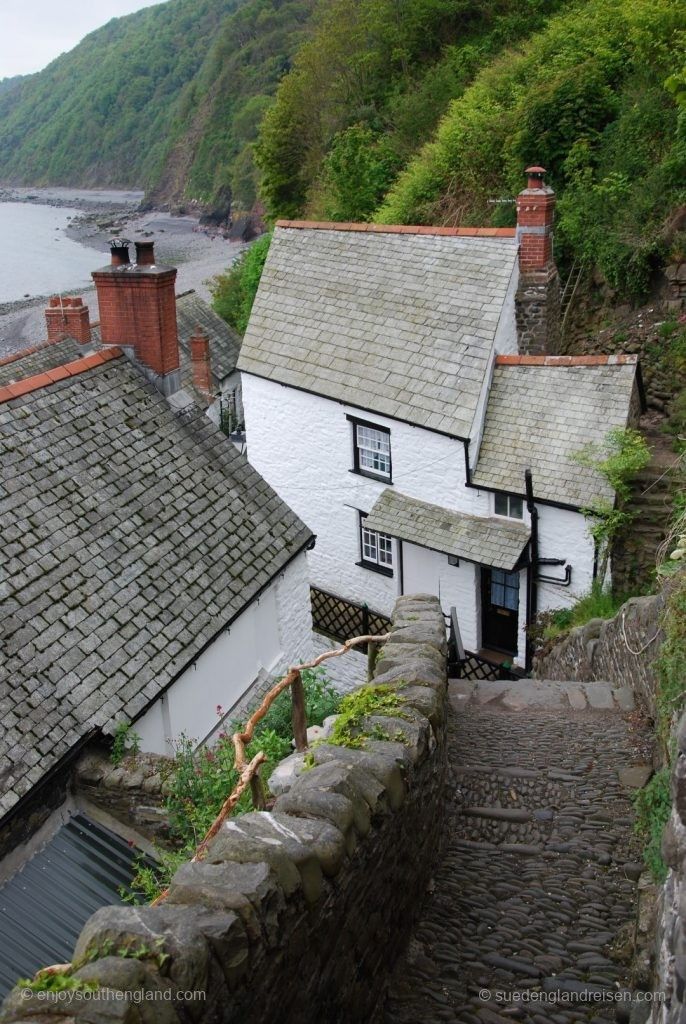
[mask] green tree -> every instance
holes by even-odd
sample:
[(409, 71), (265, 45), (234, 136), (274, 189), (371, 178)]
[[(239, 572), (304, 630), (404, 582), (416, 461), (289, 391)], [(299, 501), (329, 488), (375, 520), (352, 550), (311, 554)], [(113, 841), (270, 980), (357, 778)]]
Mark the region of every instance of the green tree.
[(272, 234), (265, 234), (246, 250), (226, 273), (215, 277), (211, 287), (214, 311), (243, 335), (246, 329), (268, 252)]
[(378, 139), (370, 129), (361, 124), (356, 124), (335, 136), (325, 163), (323, 175), (323, 205), (325, 215), (334, 221), (365, 221), (369, 219), (391, 183), (398, 163), (386, 141)]

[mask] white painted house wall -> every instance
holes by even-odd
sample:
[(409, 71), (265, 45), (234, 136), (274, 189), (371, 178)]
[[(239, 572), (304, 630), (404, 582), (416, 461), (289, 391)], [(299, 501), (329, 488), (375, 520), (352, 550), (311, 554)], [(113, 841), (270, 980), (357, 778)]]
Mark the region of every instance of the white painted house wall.
[[(317, 536), (316, 548), (308, 554), (311, 584), (348, 600), (367, 603), (372, 609), (389, 615), (400, 589), (398, 542), (394, 542), (394, 574), (391, 578), (355, 564), (360, 560), (358, 510), (368, 513), (387, 484), (353, 472), (353, 427), (347, 415), (390, 429), (393, 486), (408, 496), (460, 512), (483, 517), (494, 515), (494, 494), (466, 486), (463, 442), (459, 440), (243, 373), (243, 396), (246, 416), (247, 454), (252, 464)], [(481, 612), (480, 569), (461, 558), (459, 567), (449, 566), (446, 555), (403, 542), (403, 592), (427, 592), (439, 595), (446, 614), (453, 604), (457, 609), (465, 646), (470, 650), (481, 647)], [(539, 557), (566, 558), (573, 564), (572, 585), (568, 588), (539, 584), (539, 609), (564, 606), (591, 586), (594, 553), (583, 516), (574, 511), (539, 505)], [(518, 664), (524, 663), (526, 611), (526, 571), (521, 571), (520, 590)], [(564, 567), (552, 567), (541, 570), (552, 576), (564, 577)], [(331, 677), (337, 672), (331, 663)], [(530, 522), (525, 509), (524, 522)]]
[(304, 551), (293, 560), (256, 601), (251, 604), (135, 723), (135, 731), (140, 735), (142, 751), (163, 754), (173, 753), (176, 743), (182, 735), (199, 742), (210, 740), (220, 727), (219, 705), (226, 714), (243, 701), (260, 678), (279, 676), (289, 667), (312, 656), (312, 630), (306, 557)]

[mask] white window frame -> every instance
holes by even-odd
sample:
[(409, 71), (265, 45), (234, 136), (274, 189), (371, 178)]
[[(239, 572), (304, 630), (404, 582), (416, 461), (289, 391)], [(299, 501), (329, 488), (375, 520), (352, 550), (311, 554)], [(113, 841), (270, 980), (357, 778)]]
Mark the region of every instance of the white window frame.
[(352, 417), (348, 417), (352, 424), (353, 430), (354, 472), (388, 483), (392, 483), (392, 466), (390, 430), (380, 425)]
[(360, 512), (359, 517), (359, 533), (360, 565), (382, 573), (392, 577), (394, 573), (393, 540), (391, 536), (367, 528), (364, 524), (366, 516)]

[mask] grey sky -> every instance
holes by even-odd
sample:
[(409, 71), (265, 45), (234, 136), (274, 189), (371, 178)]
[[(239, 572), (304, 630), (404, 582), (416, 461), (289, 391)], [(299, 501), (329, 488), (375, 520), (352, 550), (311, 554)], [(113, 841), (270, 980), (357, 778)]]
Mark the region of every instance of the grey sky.
[(0, 78), (29, 73), (40, 70), (61, 53), (71, 49), (88, 33), (106, 23), (112, 18), (125, 15), (160, 2), (159, 0), (62, 0), (58, 3), (53, 0), (0, 0)]

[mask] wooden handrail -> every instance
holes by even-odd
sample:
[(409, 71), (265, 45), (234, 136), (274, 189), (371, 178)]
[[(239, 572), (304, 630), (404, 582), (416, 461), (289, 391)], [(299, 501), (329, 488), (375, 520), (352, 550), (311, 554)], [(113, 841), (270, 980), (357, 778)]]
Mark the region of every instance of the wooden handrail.
[[(235, 753), (235, 767), (239, 774), (239, 780), (232, 793), (228, 796), (214, 821), (195, 850), (191, 863), (203, 860), (211, 841), (234, 810), (246, 788), (251, 787), (254, 801), (259, 781), (257, 777), (261, 766), (266, 760), (266, 755), (261, 750), (247, 763), (245, 748), (253, 738), (255, 726), (265, 715), (276, 698), (290, 685), (292, 694), (294, 737), (297, 750), (303, 751), (307, 749), (307, 730), (305, 698), (301, 674), (302, 670), (315, 668), (330, 658), (337, 657), (362, 644), (383, 643), (389, 639), (390, 633), (375, 636), (367, 635), (356, 637), (347, 641), (339, 648), (324, 652), (311, 661), (290, 669), (285, 676), (270, 689), (259, 706), (248, 719), (243, 732), (236, 732), (232, 737)], [(150, 905), (157, 906), (167, 898), (170, 889), (165, 889)], [(253, 780), (257, 780), (257, 785), (253, 788)]]

